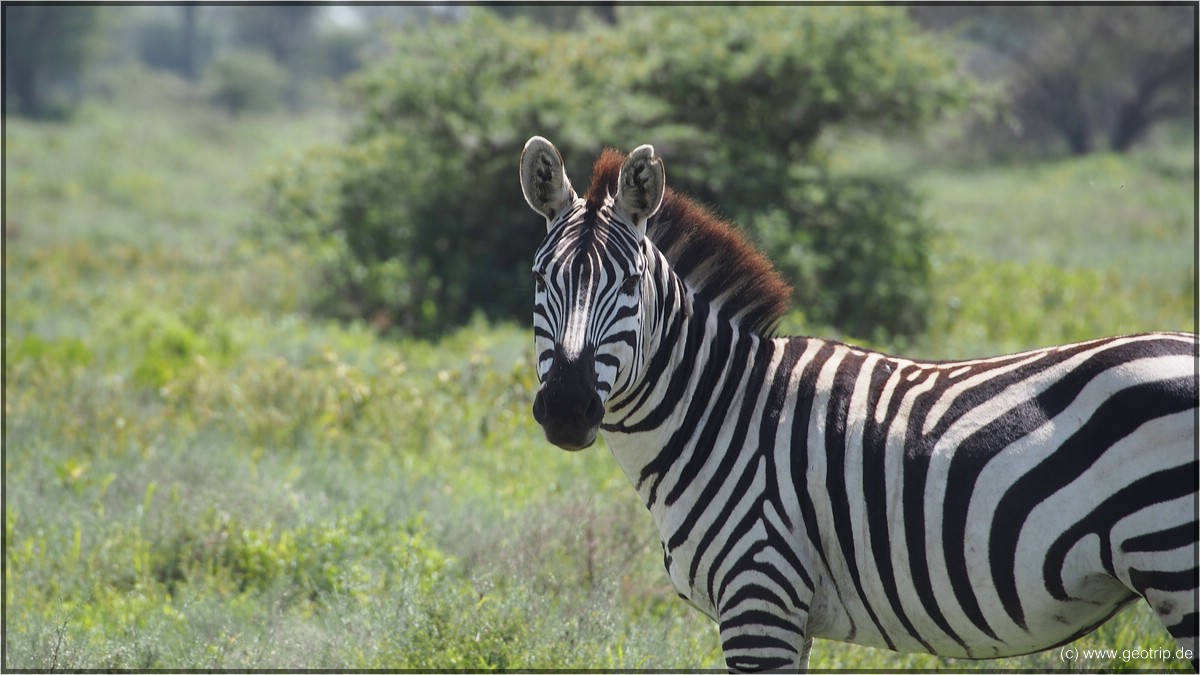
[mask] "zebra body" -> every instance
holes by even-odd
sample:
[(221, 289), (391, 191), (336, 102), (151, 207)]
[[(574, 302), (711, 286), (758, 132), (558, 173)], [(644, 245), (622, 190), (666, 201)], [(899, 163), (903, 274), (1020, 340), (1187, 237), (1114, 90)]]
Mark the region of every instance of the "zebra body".
[[(660, 472), (653, 466), (673, 429), (622, 435), (620, 430), (653, 410), (606, 416), (606, 439), (661, 529), (667, 568), (675, 589), (713, 619), (730, 610), (737, 579), (728, 569), (742, 568), (771, 606), (804, 627), (784, 640), (795, 647), (800, 634), (893, 649), (977, 658), (1022, 654), (1051, 647), (1089, 631), (1136, 597), (1129, 574), (1143, 561), (1121, 549), (1129, 539), (1167, 524), (1194, 528), (1195, 465), (1191, 437), (1194, 433), (1193, 343), (1189, 338), (1146, 335), (1033, 352), (991, 362), (921, 364), (815, 339), (750, 340), (759, 372), (713, 357), (728, 370), (715, 389), (737, 382), (729, 400), (728, 436), (701, 448), (705, 416), (670, 465)], [(1021, 480), (1052, 458), (1114, 392), (1166, 376), (1164, 398), (1174, 398), (1180, 412), (1141, 429), (1133, 444), (1159, 438), (1154, 455), (1139, 458), (1113, 451), (1092, 458), (1079, 448), (1080, 476), (1028, 511), (1012, 530), (1023, 538), (1002, 570), (992, 565), (991, 542), (1001, 514), (1025, 511)], [(1077, 524), (1103, 508), (1112, 474), (1145, 484), (1145, 495), (1175, 494), (1174, 499), (1152, 505), (1132, 523), (1095, 522), (1098, 532), (1041, 532), (1022, 525), (1048, 518)], [(1110, 371), (1082, 387), (1061, 411), (1020, 408), (1081, 366)], [(1122, 349), (1166, 350), (1126, 370), (1112, 370), (1104, 360)], [(1171, 626), (1184, 621), (1191, 587), (1182, 598), (1166, 592), (1159, 605)], [(1180, 545), (1172, 568), (1195, 575), (1194, 549)], [(909, 433), (938, 428), (935, 443), (905, 442)], [(963, 451), (958, 443), (982, 430), (988, 445)], [(997, 590), (1003, 585), (1019, 600), (1010, 616)], [(678, 404), (717, 402), (690, 389)], [(985, 404), (954, 406), (957, 398), (987, 395)], [(746, 438), (737, 453), (721, 445), (737, 440), (739, 424)], [(1046, 588), (1057, 577), (1064, 587), (1057, 597)], [(690, 472), (684, 467), (700, 453), (708, 456)], [(753, 573), (755, 559), (770, 565), (764, 572)]]
[(1197, 336), (1165, 333), (1122, 336), (975, 361), (937, 362), (906, 360), (824, 339), (768, 336), (787, 290), (766, 261), (721, 223), (666, 189), (661, 163), (648, 146), (598, 162), (591, 190), (582, 199), (572, 190), (554, 146), (535, 136), (522, 157), (522, 187), (532, 207), (547, 217), (547, 237), (534, 260), (539, 290), (534, 328), (542, 384), (533, 409), (549, 440), (569, 450), (590, 446), (598, 428), (660, 529), (666, 571), (679, 595), (718, 622), (729, 668), (805, 667), (812, 637), (957, 657), (988, 658), (1043, 650), (1081, 637), (1138, 597), (1146, 598), (1183, 649), (1196, 649)]

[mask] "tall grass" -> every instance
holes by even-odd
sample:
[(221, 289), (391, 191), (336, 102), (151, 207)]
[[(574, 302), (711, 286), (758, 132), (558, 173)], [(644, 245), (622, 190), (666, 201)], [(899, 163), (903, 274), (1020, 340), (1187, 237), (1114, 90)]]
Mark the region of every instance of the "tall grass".
[[(527, 411), (536, 383), (527, 328), (476, 324), (438, 343), (380, 340), (369, 327), (318, 322), (302, 313), (315, 278), (310, 251), (257, 249), (239, 235), (253, 217), (256, 177), (313, 143), (336, 137), (337, 117), (227, 119), (187, 105), (134, 110), (107, 103), (92, 107), (68, 125), (6, 121), (4, 543), (5, 667), (51, 669), (162, 668), (709, 668), (723, 665), (714, 626), (677, 599), (666, 581), (654, 526), (605, 449), (570, 455), (548, 448)], [(1044, 259), (1028, 268), (1021, 256), (993, 256), (965, 231), (953, 235), (983, 268), (946, 254), (947, 295), (962, 302), (942, 319), (950, 333), (919, 347), (930, 350), (992, 349), (1072, 334), (1075, 312), (1002, 320), (968, 303), (1036, 315), (1019, 293), (1073, 292), (1090, 302), (1110, 283), (1128, 288), (1111, 268)], [(949, 661), (820, 642), (814, 652), (814, 667), (1061, 667), (1055, 653), (997, 663)], [(1088, 330), (1109, 316), (1143, 317), (1161, 311), (1167, 328), (1186, 323), (1187, 304), (1176, 286), (1133, 274), (1153, 292), (1088, 316)], [(1149, 611), (1139, 608), (1102, 629), (1085, 644), (1119, 647), (1172, 645)], [(933, 209), (949, 209), (958, 194), (990, 192), (998, 198), (1024, 178), (987, 172), (927, 180)], [(1177, 184), (1159, 176), (1162, 198), (1137, 207), (1162, 216), (1179, 248)], [(1121, 241), (1124, 250), (1149, 245), (1150, 235)], [(1009, 270), (998, 291), (988, 270)], [(1078, 665), (1121, 668), (1150, 664), (1115, 662)], [(1139, 159), (1102, 160), (1136, 169)]]

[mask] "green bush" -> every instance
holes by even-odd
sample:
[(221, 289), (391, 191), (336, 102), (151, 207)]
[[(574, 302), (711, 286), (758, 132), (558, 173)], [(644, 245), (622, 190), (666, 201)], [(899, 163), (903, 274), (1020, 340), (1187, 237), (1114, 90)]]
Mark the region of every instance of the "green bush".
[[(667, 160), (671, 185), (719, 208), (775, 250), (790, 240), (812, 243), (800, 260), (781, 259), (812, 319), (866, 334), (920, 331), (927, 264), (919, 244), (928, 229), (912, 193), (894, 178), (832, 174), (818, 141), (827, 128), (849, 128), (916, 131), (965, 98), (968, 89), (945, 54), (917, 32), (900, 11), (877, 7), (623, 8), (617, 27), (593, 22), (574, 32), (552, 32), (525, 21), (505, 22), (479, 11), (460, 23), (427, 25), (401, 36), (394, 53), (355, 81), (363, 116), (343, 147), (284, 173), (272, 183), (267, 228), (325, 250), (325, 293), (317, 309), (340, 318), (362, 318), (415, 335), (439, 334), (481, 312), (490, 318), (526, 320), (530, 312), (529, 256), (544, 233), (516, 187), (516, 160), (527, 137), (542, 134), (559, 145), (578, 188), (585, 189), (591, 163), (605, 144), (627, 149), (650, 141)], [(333, 175), (333, 184), (305, 181), (312, 175)]]
[(287, 81), (286, 72), (268, 55), (252, 51), (233, 51), (216, 58), (208, 68), (205, 76), (210, 102), (233, 115), (268, 112), (281, 107)]
[[(917, 198), (905, 184), (884, 178), (867, 176), (835, 176), (824, 172), (800, 171), (777, 208), (752, 218), (751, 224), (765, 250), (794, 285), (795, 304), (808, 320), (832, 327), (845, 334), (885, 344), (899, 336), (919, 335), (926, 327), (931, 296), (931, 267), (928, 253), (933, 234), (928, 223), (920, 216)], [(797, 329), (811, 329), (806, 320)], [(804, 223), (802, 228), (794, 228), (794, 222)]]

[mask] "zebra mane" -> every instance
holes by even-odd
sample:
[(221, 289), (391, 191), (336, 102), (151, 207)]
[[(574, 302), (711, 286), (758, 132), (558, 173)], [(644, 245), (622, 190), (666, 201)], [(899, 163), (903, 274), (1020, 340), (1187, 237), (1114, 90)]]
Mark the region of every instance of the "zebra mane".
[[(789, 307), (792, 290), (765, 255), (757, 249), (740, 230), (683, 194), (667, 188), (661, 207), (647, 224), (647, 237), (664, 255), (673, 270), (693, 293), (713, 306), (719, 314), (760, 335), (769, 336)], [(609, 147), (594, 164), (591, 183), (584, 197), (589, 204), (598, 205), (617, 190), (619, 174), (626, 155)]]

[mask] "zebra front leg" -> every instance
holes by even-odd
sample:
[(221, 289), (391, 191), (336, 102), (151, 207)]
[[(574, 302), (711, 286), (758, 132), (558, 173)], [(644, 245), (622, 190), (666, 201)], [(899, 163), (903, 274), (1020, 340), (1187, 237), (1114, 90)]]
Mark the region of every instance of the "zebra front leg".
[(813, 637), (807, 637), (804, 642), (797, 662), (797, 669), (801, 671), (807, 671), (809, 662), (809, 658), (813, 645)]
[(761, 608), (761, 603), (754, 603), (760, 607), (740, 607), (733, 613), (723, 612), (720, 621), (720, 630), (723, 652), (727, 668), (732, 672), (751, 672), (786, 669), (791, 671), (806, 670), (813, 640), (806, 636), (804, 627), (805, 617), (789, 616), (773, 605), (768, 609)]
[(1139, 592), (1154, 611), (1190, 661), (1193, 670), (1198, 670), (1197, 645), (1198, 625), (1196, 599), (1196, 567), (1180, 572), (1145, 572), (1132, 569), (1130, 574)]
[(1197, 569), (1194, 565), (1197, 556), (1195, 521), (1187, 524), (1134, 538), (1122, 543), (1120, 547), (1127, 570), (1128, 586), (1144, 598), (1190, 661), (1193, 669), (1197, 670), (1197, 634), (1198, 630), (1197, 607)]

